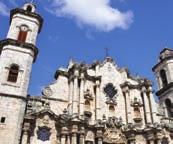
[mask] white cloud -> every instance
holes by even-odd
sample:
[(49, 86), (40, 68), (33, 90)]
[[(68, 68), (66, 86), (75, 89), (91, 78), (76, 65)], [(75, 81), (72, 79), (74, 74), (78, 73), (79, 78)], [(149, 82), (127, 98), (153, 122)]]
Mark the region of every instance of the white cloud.
[(127, 29), (133, 21), (133, 14), (131, 11), (123, 12), (122, 12), (115, 8), (111, 7), (110, 2), (110, 0), (53, 0), (52, 6), (51, 9), (49, 7), (49, 12), (51, 12), (57, 15), (58, 16), (64, 17), (68, 17), (76, 20), (76, 22), (80, 25), (85, 25), (96, 28), (97, 30), (101, 31), (108, 32), (116, 28), (118, 28)]
[(9, 9), (4, 3), (0, 2), (0, 15), (7, 16), (9, 15)]

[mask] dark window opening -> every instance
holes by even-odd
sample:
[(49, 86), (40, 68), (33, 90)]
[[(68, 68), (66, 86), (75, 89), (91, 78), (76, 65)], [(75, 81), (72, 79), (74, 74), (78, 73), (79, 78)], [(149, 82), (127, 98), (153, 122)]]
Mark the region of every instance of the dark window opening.
[(169, 144), (168, 140), (166, 139), (168, 138), (163, 138), (161, 142), (161, 144)]
[(158, 144), (157, 140), (154, 140), (154, 144)]
[(112, 112), (116, 111), (115, 110), (114, 106), (112, 105), (109, 106), (109, 111)]
[(19, 66), (15, 65), (12, 65), (9, 70), (9, 73), (7, 81), (15, 83), (17, 82), (18, 74), (19, 70)]
[(162, 81), (162, 85), (163, 87), (167, 85), (168, 83), (167, 79), (166, 72), (165, 70), (161, 70), (160, 72), (160, 76)]
[(166, 107), (168, 115), (168, 117), (173, 117), (173, 106), (170, 99), (166, 99), (165, 102)]
[(18, 41), (23, 42), (27, 41), (26, 40), (27, 35), (27, 31), (20, 30), (18, 37)]
[(32, 12), (32, 6), (28, 5), (30, 6), (27, 6), (27, 9), (25, 9), (29, 12)]
[(1, 123), (5, 123), (5, 117), (1, 117)]

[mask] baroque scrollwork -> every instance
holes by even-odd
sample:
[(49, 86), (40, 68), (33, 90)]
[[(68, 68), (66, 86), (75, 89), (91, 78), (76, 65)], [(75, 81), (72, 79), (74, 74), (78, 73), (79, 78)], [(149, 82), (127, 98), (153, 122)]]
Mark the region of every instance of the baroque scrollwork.
[(42, 92), (43, 95), (48, 97), (52, 95), (52, 91), (50, 87), (45, 87)]

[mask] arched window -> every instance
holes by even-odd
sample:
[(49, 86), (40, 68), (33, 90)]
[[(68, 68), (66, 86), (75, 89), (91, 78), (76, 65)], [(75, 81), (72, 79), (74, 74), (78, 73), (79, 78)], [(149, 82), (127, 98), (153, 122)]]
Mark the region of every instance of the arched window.
[(171, 100), (170, 99), (166, 99), (165, 102), (166, 107), (168, 115), (168, 117), (173, 117), (173, 110), (172, 112), (173, 107), (171, 103)]
[(19, 70), (19, 66), (14, 64), (12, 65), (10, 66), (12, 67), (10, 67), (7, 81), (11, 82), (16, 83), (17, 81)]
[(23, 42), (25, 42), (27, 37), (28, 29), (28, 27), (26, 26), (21, 26), (20, 29), (18, 36), (18, 41)]
[(115, 109), (114, 105), (110, 105), (109, 107), (109, 111), (110, 117), (116, 116), (114, 115), (115, 113)]
[(32, 6), (28, 5), (26, 10), (29, 12), (32, 12)]
[(51, 136), (50, 129), (46, 127), (42, 127), (40, 128), (39, 129), (37, 132), (38, 139), (42, 141), (46, 141), (50, 139), (50, 134)]
[(112, 112), (116, 111), (115, 110), (114, 106), (112, 105), (109, 106), (109, 111)]
[(160, 72), (160, 76), (162, 81), (162, 85), (163, 87), (167, 85), (168, 83), (166, 73), (166, 71), (162, 69)]

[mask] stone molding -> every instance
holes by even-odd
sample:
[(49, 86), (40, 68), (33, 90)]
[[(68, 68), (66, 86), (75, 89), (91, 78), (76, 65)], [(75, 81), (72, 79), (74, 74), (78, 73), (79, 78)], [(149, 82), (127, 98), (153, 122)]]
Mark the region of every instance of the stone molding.
[(4, 46), (11, 45), (19, 47), (26, 49), (28, 49), (34, 52), (34, 58), (33, 62), (35, 62), (36, 59), (39, 51), (37, 47), (34, 45), (29, 43), (25, 43), (12, 39), (8, 38), (0, 41), (0, 47), (2, 52)]

